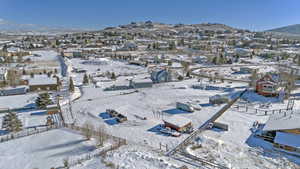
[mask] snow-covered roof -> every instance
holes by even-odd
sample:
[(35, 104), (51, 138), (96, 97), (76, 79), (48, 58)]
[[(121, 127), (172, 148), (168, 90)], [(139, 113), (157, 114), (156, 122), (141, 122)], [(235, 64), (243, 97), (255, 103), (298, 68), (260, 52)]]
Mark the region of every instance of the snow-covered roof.
[(282, 145), (285, 145), (297, 148), (300, 148), (300, 134), (296, 134), (281, 132), (276, 132), (276, 136), (274, 140), (274, 142)]
[(173, 115), (172, 117), (165, 119), (164, 118), (164, 122), (172, 124), (179, 127), (183, 127), (192, 122), (191, 121), (191, 120), (186, 118), (182, 116), (177, 116)]
[(133, 82), (136, 83), (152, 83), (152, 80), (150, 78), (146, 78), (144, 79), (133, 79)]
[(296, 113), (295, 111), (294, 113), (288, 112), (284, 113), (282, 112), (283, 113), (279, 113), (271, 115), (268, 121), (267, 121), (265, 126), (263, 130), (266, 131), (284, 130), (295, 129), (299, 129), (300, 127), (300, 113), (298, 112)]
[(46, 75), (36, 75), (32, 78), (28, 79), (29, 81), (29, 85), (44, 85), (53, 84), (57, 84), (57, 82), (56, 78), (50, 77), (49, 77)]

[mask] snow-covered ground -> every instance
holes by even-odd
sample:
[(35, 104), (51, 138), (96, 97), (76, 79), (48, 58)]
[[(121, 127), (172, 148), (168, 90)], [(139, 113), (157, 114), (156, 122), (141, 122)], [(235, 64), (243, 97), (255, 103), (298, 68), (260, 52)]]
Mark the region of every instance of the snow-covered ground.
[[(163, 123), (162, 119), (166, 119), (172, 116), (183, 116), (191, 120), (194, 126), (195, 127), (199, 127), (221, 108), (221, 106), (213, 106), (209, 104), (209, 96), (212, 96), (216, 94), (224, 94), (224, 91), (210, 90), (201, 90), (189, 88), (184, 89), (180, 89), (180, 86), (198, 83), (196, 80), (189, 80), (182, 82), (176, 82), (160, 84), (156, 84), (153, 88), (138, 89), (140, 91), (125, 95), (121, 93), (130, 91), (104, 91), (100, 88), (87, 87), (83, 87), (83, 96), (72, 104), (73, 112), (75, 112), (78, 117), (77, 123), (82, 124), (86, 121), (90, 121), (94, 123), (94, 125), (103, 124), (106, 126), (107, 131), (114, 135), (123, 137), (134, 142), (146, 142), (150, 145), (157, 148), (160, 142), (164, 144), (168, 144), (171, 147), (175, 146), (187, 136), (186, 134), (179, 138), (167, 137), (157, 131), (158, 125)], [(178, 101), (188, 101), (188, 100), (196, 102), (202, 106), (202, 110), (190, 113), (176, 109), (175, 103)], [(128, 117), (128, 121), (123, 123), (119, 124), (112, 118), (108, 117), (105, 109), (115, 109)], [(147, 120), (142, 120), (136, 117), (136, 115), (147, 118)], [(161, 114), (155, 113), (154, 115), (153, 111), (161, 111)]]
[(12, 109), (16, 108), (29, 107), (33, 105), (38, 94), (34, 93), (27, 93), (29, 94), (21, 95), (5, 96), (1, 96), (0, 99), (0, 108), (7, 109), (7, 108)]
[[(158, 125), (163, 123), (162, 119), (166, 119), (172, 116), (182, 116), (191, 120), (195, 128), (199, 127), (221, 108), (222, 105), (214, 106), (209, 104), (209, 97), (217, 94), (221, 94), (231, 95), (238, 91), (245, 89), (248, 84), (244, 83), (209, 83), (205, 80), (199, 83), (196, 79), (193, 79), (180, 82), (175, 82), (156, 84), (151, 88), (139, 89), (139, 91), (130, 93), (133, 90), (103, 91), (103, 88), (110, 86), (116, 83), (116, 82), (102, 80), (101, 88), (96, 88), (92, 85), (82, 87), (82, 97), (73, 103), (72, 107), (77, 117), (76, 123), (80, 125), (87, 121), (92, 122), (95, 126), (104, 125), (106, 129), (110, 134), (125, 138), (130, 142), (145, 146), (154, 149), (158, 149), (160, 143), (171, 148), (178, 144), (189, 135), (184, 135), (178, 138), (170, 137), (160, 134), (157, 130)], [(251, 133), (250, 129), (254, 121), (265, 123), (269, 116), (259, 116), (249, 112), (244, 113), (232, 108), (225, 113), (218, 121), (229, 124), (229, 132), (211, 131), (205, 131), (201, 137), (207, 142), (207, 150), (191, 152), (198, 156), (203, 155), (203, 151), (210, 151), (205, 153), (214, 157), (214, 159), (229, 167), (240, 168), (270, 168), (283, 167), (284, 165), (293, 166), (289, 161), (282, 157), (276, 157), (272, 158), (259, 153), (250, 143)], [(88, 65), (81, 64), (82, 60), (76, 59), (72, 59), (73, 66), (87, 70), (88, 74), (99, 71), (102, 73), (108, 70), (121, 74), (126, 70), (128, 74), (133, 73), (137, 73), (134, 78), (142, 78), (147, 75), (146, 69), (138, 66), (128, 65), (122, 62), (108, 61), (108, 64), (98, 65)], [(281, 103), (277, 98), (271, 99), (260, 96), (251, 91), (246, 94), (244, 98), (251, 102), (255, 106), (250, 108), (258, 108), (261, 103), (272, 103), (272, 109), (282, 109), (286, 108), (287, 102)], [(112, 154), (112, 157), (119, 159), (114, 162), (125, 168), (140, 166), (146, 168), (147, 162), (144, 162), (145, 166), (134, 163), (135, 164), (118, 163), (119, 160), (131, 160), (134, 158), (139, 158), (148, 153), (136, 151), (135, 153), (129, 153), (128, 150), (121, 150), (125, 155), (116, 155)], [(202, 106), (202, 110), (191, 113), (180, 111), (175, 108), (176, 101), (191, 101), (196, 102)], [(123, 123), (118, 123), (112, 118), (105, 113), (106, 109), (115, 109), (128, 117), (128, 121)], [(200, 84), (226, 88), (231, 88), (231, 91), (215, 90), (204, 90), (191, 88), (192, 85)], [(117, 78), (117, 84), (126, 84), (128, 77), (120, 77)], [(74, 73), (73, 76), (81, 83), (83, 74)], [(274, 67), (260, 66), (263, 71), (273, 71)], [(147, 118), (147, 120), (142, 120), (136, 117), (136, 115)], [(97, 161), (91, 161), (89, 165), (93, 166)], [(246, 75), (233, 74), (239, 78)], [(223, 72), (230, 71), (229, 68), (224, 68)], [(162, 168), (160, 166), (153, 165), (153, 168)], [(162, 114), (153, 113), (160, 110)], [(243, 164), (241, 160), (247, 160)], [(126, 69), (122, 69), (125, 65)], [(149, 153), (154, 155), (155, 153)]]
[(45, 61), (58, 61), (57, 52), (53, 51), (46, 51), (40, 50), (42, 51), (32, 51), (32, 56), (25, 56), (24, 59), (30, 58), (31, 60), (32, 61), (36, 61), (34, 62), (40, 61), (44, 62)]
[(108, 166), (118, 167), (120, 169), (176, 169), (179, 167), (184, 165), (184, 163), (175, 160), (171, 158), (165, 157), (162, 153), (156, 152), (149, 148), (144, 146), (138, 145), (129, 144), (107, 154), (106, 156), (85, 162), (81, 165), (70, 168), (73, 169), (112, 169)]
[[(77, 69), (83, 69), (96, 80), (101, 82), (97, 89), (93, 84), (76, 88), (71, 100), (77, 99), (72, 103), (71, 108), (76, 119), (76, 125), (82, 126), (87, 122), (91, 123), (96, 127), (103, 126), (108, 133), (126, 139), (129, 144), (106, 154), (106, 156), (92, 159), (72, 168), (73, 169), (105, 169), (112, 165), (124, 169), (175, 169), (185, 164), (163, 155), (167, 144), (169, 150), (177, 145), (186, 138), (188, 134), (177, 137), (166, 136), (158, 131), (159, 125), (163, 124), (163, 120), (174, 116), (183, 117), (191, 120), (194, 128), (198, 128), (218, 111), (224, 105), (209, 105), (209, 97), (218, 94), (231, 96), (246, 88), (248, 84), (235, 82), (215, 83), (209, 83), (207, 79), (198, 82), (196, 78), (177, 82), (154, 84), (152, 88), (147, 88), (135, 90), (104, 91), (103, 89), (110, 86), (120, 84), (128, 85), (128, 79), (132, 77), (142, 79), (149, 77), (146, 67), (131, 65), (123, 62), (106, 59), (93, 59), (94, 62), (86, 62), (86, 60), (76, 59), (67, 60), (67, 65)], [(192, 145), (186, 148), (188, 152), (195, 155), (235, 169), (244, 168), (272, 168), (293, 169), (299, 167), (289, 161), (294, 161), (298, 163), (299, 159), (286, 156), (273, 152), (271, 144), (253, 137), (250, 129), (255, 121), (262, 123), (267, 122), (268, 116), (254, 113), (251, 109), (260, 107), (260, 103), (272, 103), (271, 109), (286, 109), (287, 101), (282, 103), (276, 98), (266, 98), (250, 91), (245, 94), (243, 98), (251, 102), (248, 112), (232, 108), (225, 112), (217, 121), (229, 125), (229, 131), (207, 130), (199, 135), (198, 140), (203, 147), (193, 150)], [(94, 142), (85, 142), (83, 136), (65, 129), (58, 129), (36, 135), (5, 142), (0, 144), (0, 168), (11, 169), (17, 168), (31, 169), (35, 167), (40, 168), (46, 168), (62, 166), (63, 159), (95, 151)], [(0, 108), (15, 108), (33, 104), (37, 94), (28, 94), (19, 96), (0, 97)], [(23, 123), (24, 127), (29, 127), (45, 124), (47, 116), (40, 111), (25, 111), (17, 113)], [(176, 109), (175, 102), (192, 101), (202, 106), (201, 110), (190, 113)], [(216, 70), (235, 78), (246, 79), (251, 74), (234, 74), (230, 67), (212, 69), (212, 75)], [(106, 109), (114, 109), (126, 116), (128, 120), (120, 124), (106, 113)], [(57, 52), (35, 52), (43, 56), (37, 62), (44, 61), (57, 62)], [(82, 83), (84, 73), (75, 73), (68, 69), (67, 75), (72, 76), (76, 86)], [(115, 82), (104, 77), (95, 77), (95, 74), (103, 74), (108, 71), (120, 75)], [(199, 84), (212, 86), (210, 90), (194, 89), (190, 86)], [(259, 66), (261, 71), (274, 71), (273, 67)], [(66, 86), (69, 77), (64, 80)], [(13, 160), (15, 158), (17, 162), (6, 162)], [(297, 100), (294, 106), (299, 107)], [(197, 167), (188, 165), (190, 169)], [(158, 150), (161, 144), (163, 150)], [(231, 89), (226, 90), (221, 88)]]
[[(193, 146), (189, 146), (187, 150), (192, 154), (200, 157), (204, 157), (211, 160), (224, 165), (231, 168), (249, 168), (258, 169), (262, 168), (279, 169), (277, 168), (286, 169), (292, 169), (297, 168), (297, 165), (287, 160), (285, 156), (280, 156), (278, 152), (272, 151), (272, 147), (271, 143), (266, 142), (258, 138), (253, 137), (250, 129), (255, 121), (259, 121), (260, 123), (264, 123), (268, 120), (268, 116), (258, 116), (254, 114), (250, 114), (243, 112), (238, 112), (233, 109), (231, 109), (222, 116), (216, 121), (230, 125), (229, 126), (229, 131), (213, 130), (208, 130), (203, 133), (195, 140), (202, 145), (201, 148), (193, 150)], [(299, 165), (300, 164), (300, 160), (298, 160)], [(270, 149), (266, 149), (267, 146)]]
[(9, 141), (0, 144), (0, 168), (7, 169), (31, 169), (35, 168), (46, 169), (53, 167), (63, 166), (63, 159), (70, 158), (77, 155), (80, 155), (94, 151), (96, 149), (93, 142), (87, 141), (80, 135), (69, 131), (64, 129), (56, 129), (43, 133)]

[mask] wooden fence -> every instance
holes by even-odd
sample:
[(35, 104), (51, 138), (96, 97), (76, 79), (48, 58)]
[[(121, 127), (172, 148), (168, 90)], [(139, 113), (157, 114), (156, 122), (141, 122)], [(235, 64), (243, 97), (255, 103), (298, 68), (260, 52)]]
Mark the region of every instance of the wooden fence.
[(266, 115), (264, 116), (268, 115), (280, 113), (286, 113), (288, 111), (293, 111), (289, 109), (267, 109), (253, 108), (253, 106), (243, 105), (235, 105), (233, 108), (239, 111), (242, 110), (244, 112), (253, 112), (253, 114), (258, 115)]
[(108, 152), (116, 149), (120, 147), (122, 145), (118, 144), (112, 144), (112, 145), (105, 147), (102, 148), (104, 149), (100, 149), (97, 151), (93, 152), (84, 154), (80, 156), (70, 157), (68, 159), (64, 159), (68, 161), (68, 167), (72, 167), (83, 163), (85, 161), (89, 160), (93, 158), (99, 157), (104, 155)]
[[(112, 145), (102, 148), (104, 149), (99, 149), (98, 151), (85, 154), (77, 157), (73, 157), (72, 159), (68, 159), (68, 167), (71, 167), (82, 163), (83, 162), (91, 159), (97, 157), (104, 155), (108, 152), (116, 149), (123, 145), (126, 145), (127, 143), (126, 139), (121, 138), (119, 137), (113, 136), (109, 134), (102, 132), (93, 130), (91, 133), (94, 136), (103, 136), (109, 139), (113, 140), (113, 141)], [(82, 131), (86, 130), (86, 128), (73, 125), (74, 124), (64, 124), (64, 128), (65, 127), (72, 130), (81, 132)]]
[(37, 134), (49, 131), (51, 130), (60, 128), (62, 126), (54, 125), (50, 125), (52, 126), (47, 126), (31, 128), (23, 129), (22, 131), (6, 134), (0, 136), (0, 143), (8, 141), (15, 139), (24, 137)]

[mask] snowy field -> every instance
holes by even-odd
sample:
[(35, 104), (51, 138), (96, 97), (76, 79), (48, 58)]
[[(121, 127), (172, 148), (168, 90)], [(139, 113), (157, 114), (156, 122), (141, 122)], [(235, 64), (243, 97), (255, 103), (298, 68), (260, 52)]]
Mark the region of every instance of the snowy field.
[(289, 161), (283, 156), (278, 156), (276, 152), (269, 152), (259, 147), (262, 147), (260, 146), (269, 147), (273, 145), (260, 139), (253, 137), (250, 129), (255, 121), (262, 123), (266, 122), (269, 116), (259, 116), (236, 111), (231, 109), (223, 114), (217, 121), (222, 123), (229, 124), (229, 131), (213, 130), (208, 130), (203, 133), (196, 139), (198, 143), (201, 143), (202, 147), (198, 149), (193, 150), (191, 145), (188, 149), (189, 152), (194, 155), (215, 161), (228, 167), (236, 169), (241, 168), (248, 168), (259, 169), (264, 168), (275, 169), (279, 168), (284, 169), (293, 169), (298, 166)]
[(34, 93), (28, 93), (24, 95), (2, 96), (0, 96), (0, 108), (3, 109), (1, 108), (7, 109), (7, 108), (11, 109), (16, 108), (29, 107), (33, 105), (38, 94)]
[(176, 169), (184, 164), (173, 159), (165, 156), (161, 153), (155, 152), (151, 149), (147, 147), (139, 145), (129, 144), (131, 145), (123, 146), (118, 149), (108, 153), (106, 156), (99, 158), (93, 159), (89, 161), (85, 162), (81, 165), (70, 168), (73, 169), (111, 169), (108, 164), (112, 164), (115, 167), (121, 169)]
[[(76, 86), (76, 93), (73, 97), (79, 97), (72, 105), (76, 125), (82, 126), (87, 122), (93, 124), (95, 128), (100, 126), (104, 127), (106, 132), (115, 136), (125, 138), (129, 144), (116, 150), (109, 152), (103, 157), (94, 158), (79, 165), (70, 168), (73, 169), (105, 169), (113, 166), (123, 169), (176, 169), (181, 166), (186, 165), (191, 169), (196, 167), (185, 164), (164, 155), (166, 150), (164, 146), (168, 145), (168, 150), (176, 146), (186, 138), (188, 134), (177, 137), (166, 136), (157, 130), (164, 120), (175, 116), (190, 119), (195, 129), (199, 127), (225, 105), (209, 105), (209, 97), (217, 94), (231, 96), (235, 95), (246, 88), (248, 84), (235, 82), (215, 83), (209, 83), (207, 79), (203, 79), (199, 83), (196, 78), (177, 82), (154, 84), (152, 88), (144, 88), (137, 91), (131, 89), (127, 90), (107, 91), (102, 90), (109, 86), (121, 84), (128, 85), (128, 79), (133, 77), (139, 79), (150, 77), (145, 67), (130, 65), (124, 62), (102, 59), (83, 60), (74, 58), (69, 60), (70, 67), (86, 70), (88, 75), (93, 75), (97, 81), (101, 82), (97, 89), (93, 84), (82, 86), (80, 90)], [(194, 155), (207, 159), (234, 169), (278, 169), (300, 169), (298, 165), (291, 162), (300, 163), (298, 158), (286, 156), (274, 151), (270, 143), (254, 138), (250, 129), (255, 121), (263, 124), (269, 119), (268, 115), (256, 114), (250, 110), (246, 112), (241, 109), (233, 108), (237, 105), (243, 105), (239, 101), (216, 121), (229, 125), (229, 131), (223, 131), (214, 129), (205, 131), (198, 136), (194, 143), (201, 143), (201, 147), (188, 146), (186, 151)], [(93, 141), (85, 141), (83, 136), (66, 129), (57, 129), (40, 134), (5, 142), (0, 144), (0, 169), (23, 169), (59, 167), (63, 165), (63, 159), (77, 156), (96, 151)], [(266, 98), (249, 91), (242, 97), (250, 102), (249, 108), (260, 108), (261, 104), (271, 104), (270, 109), (285, 109), (288, 101), (282, 103), (276, 98)], [(0, 108), (18, 108), (34, 104), (37, 94), (28, 94), (19, 96), (0, 97)], [(22, 120), (24, 127), (32, 127), (45, 124), (47, 115), (42, 111), (18, 111), (18, 116)], [(193, 101), (203, 108), (192, 113), (176, 109), (175, 102)], [(114, 109), (128, 117), (127, 121), (120, 123), (106, 113), (106, 109)], [(38, 51), (41, 60), (36, 61), (52, 61), (57, 62), (57, 53), (49, 51), (42, 52)], [(95, 77), (94, 74), (103, 74), (108, 71), (120, 75), (115, 82), (104, 77)], [(73, 72), (69, 74), (77, 84), (81, 84), (84, 73), (77, 73)], [(227, 68), (214, 69), (210, 72), (218, 71), (228, 74), (234, 73), (231, 69)], [(232, 76), (246, 79), (251, 74), (233, 74)], [(207, 90), (191, 88), (193, 85), (209, 86)], [(260, 66), (260, 71), (273, 71), (273, 67), (266, 67)], [(300, 101), (296, 101), (295, 107), (299, 109)], [(162, 150), (158, 150), (162, 144)], [(13, 160), (17, 162), (7, 162)]]
[(53, 51), (32, 51), (32, 55), (34, 56), (25, 56), (24, 59), (28, 58), (32, 59), (30, 60), (36, 62), (43, 61), (41, 62), (48, 61), (58, 61), (57, 52)]
[(52, 167), (56, 167), (63, 166), (63, 159), (73, 157), (71, 156), (81, 155), (86, 153), (91, 152), (96, 149), (92, 142), (86, 141), (81, 135), (62, 129), (55, 129), (47, 132), (18, 139), (6, 142), (0, 144), (0, 150), (1, 154), (0, 159), (0, 168), (3, 169), (34, 169), (32, 168), (48, 169)]
[(60, 55), (55, 51), (49, 50), (45, 50), (43, 51), (32, 51), (32, 55), (28, 56), (24, 56), (23, 60), (24, 59), (30, 59), (31, 61), (30, 63), (26, 65), (28, 69), (39, 71), (46, 69), (53, 69), (51, 70), (57, 69), (59, 75), (61, 70), (61, 65), (60, 60), (58, 55)]
[[(37, 127), (41, 126), (46, 125), (46, 119), (48, 116), (46, 111), (44, 110), (34, 110), (32, 111), (18, 111), (17, 114), (18, 117), (21, 121), (24, 129), (25, 128), (30, 128)], [(6, 114), (7, 113), (2, 113), (0, 116), (1, 121), (0, 122), (0, 126), (2, 126), (2, 119)]]
[[(106, 73), (107, 71), (112, 72), (114, 72), (116, 75), (121, 74), (128, 74), (132, 73), (139, 74), (146, 74), (147, 72), (147, 70), (143, 67), (139, 66), (129, 65), (126, 63), (125, 62), (113, 61), (109, 59), (101, 59), (101, 65), (99, 65), (84, 63), (87, 61), (85, 60), (79, 59), (77, 58), (73, 58), (75, 59), (70, 59), (71, 62), (73, 67), (78, 69), (82, 69), (87, 71), (87, 74), (98, 73)], [(77, 84), (81, 84), (82, 82), (84, 73), (74, 73), (72, 76), (74, 77), (75, 81)]]
[[(107, 131), (114, 135), (123, 137), (131, 141), (145, 143), (157, 148), (160, 142), (163, 144), (167, 144), (171, 147), (175, 146), (187, 136), (186, 134), (179, 138), (169, 137), (161, 134), (157, 130), (158, 126), (163, 123), (162, 119), (167, 119), (173, 116), (182, 116), (190, 119), (196, 128), (200, 126), (212, 116), (216, 112), (222, 107), (208, 104), (209, 96), (217, 94), (224, 94), (224, 91), (205, 90), (191, 89), (193, 88), (180, 89), (181, 86), (197, 83), (197, 80), (188, 80), (183, 82), (176, 82), (160, 84), (155, 84), (153, 88), (141, 89), (137, 92), (129, 94), (121, 94), (129, 91), (124, 90), (120, 91), (103, 91), (101, 88), (83, 87), (83, 96), (72, 105), (74, 111), (78, 117), (77, 123), (82, 124), (86, 121), (92, 121), (95, 125), (102, 124), (106, 126)], [(202, 110), (191, 113), (176, 109), (175, 103), (178, 101), (192, 101), (196, 102), (202, 106)], [(118, 123), (106, 113), (106, 109), (114, 109), (127, 116), (128, 121), (120, 124)], [(136, 117), (136, 115), (147, 118), (147, 120), (142, 120)], [(154, 114), (153, 111), (161, 111), (161, 114)]]

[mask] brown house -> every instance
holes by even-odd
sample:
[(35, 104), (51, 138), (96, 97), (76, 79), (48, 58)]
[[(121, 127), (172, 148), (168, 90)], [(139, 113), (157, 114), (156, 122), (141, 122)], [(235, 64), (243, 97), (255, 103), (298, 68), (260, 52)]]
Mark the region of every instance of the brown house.
[(35, 76), (32, 78), (28, 79), (29, 92), (30, 91), (54, 91), (58, 90), (58, 88), (57, 79), (52, 77), (48, 77), (47, 75), (38, 75), (40, 76)]

